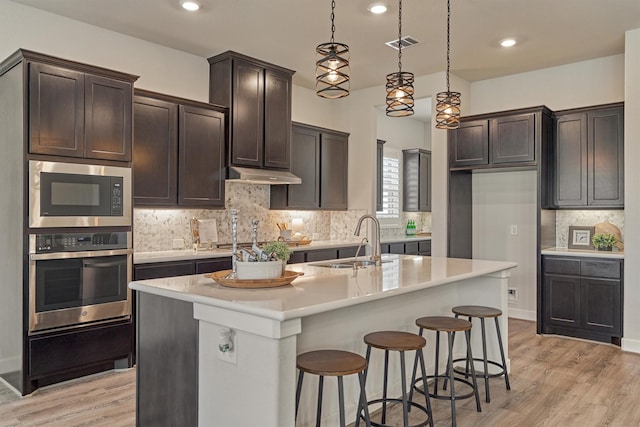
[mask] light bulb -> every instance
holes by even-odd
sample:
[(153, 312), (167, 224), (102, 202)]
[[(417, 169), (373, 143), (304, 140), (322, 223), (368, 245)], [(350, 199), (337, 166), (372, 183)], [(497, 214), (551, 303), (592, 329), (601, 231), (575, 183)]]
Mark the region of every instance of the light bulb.
[(339, 77), (336, 71), (335, 70), (331, 70), (328, 75), (327, 78), (329, 81), (334, 82), (337, 80), (338, 80)]
[(406, 94), (402, 89), (396, 89), (395, 94), (395, 98), (398, 99), (403, 98), (407, 95)]
[(183, 8), (188, 11), (196, 11), (200, 9), (200, 3), (196, 1), (190, 0), (184, 0), (180, 2), (180, 3)]

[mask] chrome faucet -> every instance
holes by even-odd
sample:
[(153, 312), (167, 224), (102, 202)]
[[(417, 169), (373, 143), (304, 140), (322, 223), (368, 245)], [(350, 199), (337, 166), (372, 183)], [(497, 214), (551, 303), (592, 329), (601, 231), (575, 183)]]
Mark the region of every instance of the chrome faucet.
[(374, 242), (373, 243), (374, 252), (370, 259), (375, 262), (376, 267), (382, 265), (381, 254), (380, 229), (380, 224), (377, 218), (369, 214), (365, 214), (359, 218), (354, 234), (356, 236), (360, 236), (360, 231), (361, 225), (364, 220), (368, 218), (374, 222), (375, 226)]

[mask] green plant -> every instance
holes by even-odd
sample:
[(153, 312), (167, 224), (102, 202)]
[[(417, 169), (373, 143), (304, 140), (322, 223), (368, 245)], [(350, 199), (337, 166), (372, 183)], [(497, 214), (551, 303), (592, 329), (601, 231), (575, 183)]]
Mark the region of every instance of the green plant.
[(289, 260), (291, 251), (287, 243), (283, 242), (276, 241), (270, 242), (265, 244), (261, 249), (268, 254), (274, 254), (278, 259), (286, 262)]
[(617, 243), (617, 239), (615, 235), (611, 234), (601, 233), (592, 235), (592, 242), (595, 248), (611, 248)]

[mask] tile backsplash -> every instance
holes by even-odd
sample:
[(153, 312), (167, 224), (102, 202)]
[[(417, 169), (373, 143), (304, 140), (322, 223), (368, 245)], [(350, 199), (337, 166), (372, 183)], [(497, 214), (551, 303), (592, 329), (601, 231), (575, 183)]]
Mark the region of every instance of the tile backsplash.
[(134, 209), (134, 248), (136, 252), (160, 251), (173, 249), (173, 239), (183, 239), (187, 248), (192, 245), (190, 221), (193, 217), (200, 219), (216, 219), (218, 231), (218, 242), (223, 243), (231, 242), (230, 209), (235, 208), (238, 212), (238, 241), (251, 241), (251, 220), (255, 219), (259, 220), (258, 237), (259, 241), (275, 240), (279, 233), (276, 223), (285, 222), (290, 228), (293, 218), (301, 218), (303, 223), (300, 234), (314, 240), (359, 240), (353, 233), (358, 218), (367, 212), (363, 210), (335, 211), (285, 211), (269, 210), (270, 199), (269, 186), (230, 182), (226, 182), (225, 203), (226, 209), (215, 210), (201, 209)]
[(568, 247), (568, 234), (569, 226), (593, 226), (599, 223), (607, 221), (619, 228), (622, 236), (622, 240), (624, 243), (624, 210), (556, 210), (556, 246), (564, 248)]
[(431, 212), (402, 212), (400, 222), (401, 226), (393, 227), (384, 226), (381, 230), (382, 239), (390, 239), (404, 237), (406, 236), (406, 225), (409, 220), (415, 221), (417, 232), (425, 231), (426, 232), (431, 232)]

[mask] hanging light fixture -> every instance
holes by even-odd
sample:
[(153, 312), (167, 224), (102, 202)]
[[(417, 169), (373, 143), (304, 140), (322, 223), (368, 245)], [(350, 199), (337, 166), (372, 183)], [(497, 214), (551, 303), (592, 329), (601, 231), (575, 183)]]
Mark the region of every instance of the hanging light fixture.
[(341, 98), (349, 95), (349, 46), (342, 43), (338, 43), (334, 41), (335, 24), (334, 25), (335, 12), (335, 0), (331, 1), (331, 39), (329, 43), (324, 43), (317, 46), (316, 51), (316, 94), (321, 97), (328, 98)]
[(409, 116), (414, 114), (413, 105), (414, 107), (414, 89), (413, 85), (414, 79), (414, 74), (409, 72), (402, 72), (402, 0), (399, 0), (398, 48), (398, 72), (388, 74), (386, 77), (386, 116), (395, 117)]
[(449, 80), (450, 66), (450, 0), (447, 0), (447, 64), (446, 79), (447, 91), (436, 94), (436, 128), (441, 129), (457, 129), (460, 124), (460, 116), (461, 94), (458, 92), (451, 92)]

